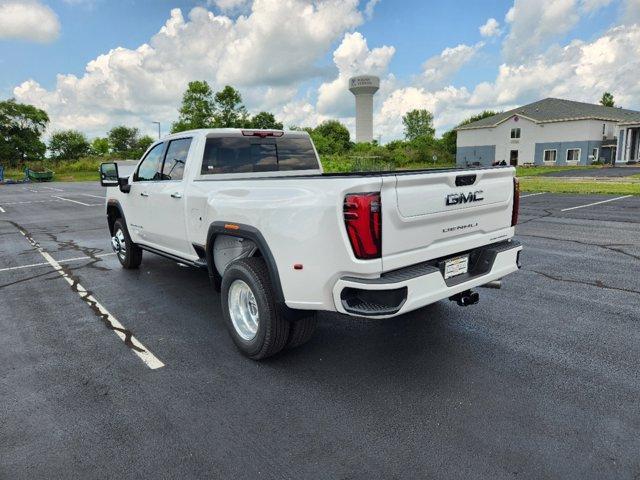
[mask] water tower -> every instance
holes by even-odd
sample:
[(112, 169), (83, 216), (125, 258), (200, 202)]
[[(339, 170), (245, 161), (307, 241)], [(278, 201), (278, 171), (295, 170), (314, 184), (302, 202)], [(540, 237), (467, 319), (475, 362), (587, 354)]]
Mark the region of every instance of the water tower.
[(356, 142), (372, 142), (373, 138), (373, 96), (379, 90), (380, 82), (379, 77), (366, 75), (349, 78), (349, 90), (355, 95), (356, 101)]

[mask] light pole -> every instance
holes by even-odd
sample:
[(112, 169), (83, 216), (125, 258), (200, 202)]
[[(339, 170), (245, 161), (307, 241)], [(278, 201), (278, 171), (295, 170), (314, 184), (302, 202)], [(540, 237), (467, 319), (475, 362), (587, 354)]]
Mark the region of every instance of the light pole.
[(158, 126), (158, 139), (162, 138), (161, 137), (161, 123), (157, 121), (154, 121), (153, 124), (157, 124)]

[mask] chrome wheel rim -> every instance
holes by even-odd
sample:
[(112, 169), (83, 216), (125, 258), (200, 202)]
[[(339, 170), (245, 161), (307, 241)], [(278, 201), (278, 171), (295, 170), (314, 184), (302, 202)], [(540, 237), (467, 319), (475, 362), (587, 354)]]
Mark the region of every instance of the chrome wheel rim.
[(237, 279), (231, 284), (228, 294), (228, 307), (231, 320), (235, 330), (240, 337), (246, 341), (251, 341), (257, 334), (259, 323), (259, 315), (257, 303), (254, 295), (249, 286), (243, 280)]
[(125, 238), (124, 233), (121, 229), (118, 229), (112, 238), (112, 247), (114, 251), (118, 256), (121, 260), (125, 261), (127, 251), (126, 246), (126, 242)]

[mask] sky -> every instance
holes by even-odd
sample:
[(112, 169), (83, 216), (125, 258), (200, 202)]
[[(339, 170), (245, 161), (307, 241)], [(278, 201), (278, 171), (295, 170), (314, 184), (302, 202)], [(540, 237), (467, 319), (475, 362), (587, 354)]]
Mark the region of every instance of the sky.
[(45, 109), (52, 118), (48, 133), (63, 129), (80, 129), (90, 137), (104, 136), (111, 127), (122, 124), (138, 127), (144, 135), (156, 132), (154, 121), (161, 121), (165, 133), (176, 119), (181, 97), (189, 81), (206, 79), (216, 91), (228, 84), (240, 90), (249, 112), (270, 111), (287, 126), (311, 126), (336, 117), (354, 131), (354, 97), (346, 90), (349, 76), (372, 73), (382, 79), (374, 104), (374, 136), (385, 142), (403, 136), (402, 117), (409, 109), (424, 108), (432, 112), (438, 135), (484, 109), (505, 110), (550, 96), (596, 103), (604, 91), (612, 91), (619, 106), (640, 110), (640, 0), (459, 0), (455, 2), (415, 0), (0, 0), (0, 99), (12, 98)]

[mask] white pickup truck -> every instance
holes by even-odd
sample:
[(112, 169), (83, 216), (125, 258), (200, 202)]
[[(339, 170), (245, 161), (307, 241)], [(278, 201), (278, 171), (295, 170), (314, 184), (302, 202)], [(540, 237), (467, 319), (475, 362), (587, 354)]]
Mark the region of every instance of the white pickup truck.
[(116, 163), (101, 164), (101, 184), (108, 187), (106, 206), (112, 245), (124, 269), (138, 268), (144, 250), (207, 270), (221, 296), (222, 311), (230, 333), (241, 352), (254, 359), (262, 359), (308, 341), (316, 326), (316, 311), (333, 311), (361, 317), (390, 318), (447, 298), (465, 306), (478, 302), (478, 293), (471, 289), (495, 282), (518, 269), (521, 245), (512, 239), (518, 214), (519, 193), (513, 167), (334, 174), (324, 174), (315, 149), (307, 132), (225, 129), (208, 129), (173, 134), (151, 145), (130, 177), (120, 178)]

